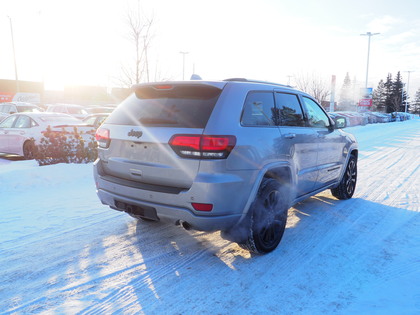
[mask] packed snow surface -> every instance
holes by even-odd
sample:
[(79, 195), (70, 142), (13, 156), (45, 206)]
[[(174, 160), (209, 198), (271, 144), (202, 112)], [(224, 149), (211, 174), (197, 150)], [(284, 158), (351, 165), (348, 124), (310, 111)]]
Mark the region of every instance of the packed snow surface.
[(39, 167), (35, 161), (15, 161), (0, 159), (0, 314), (109, 314), (113, 313), (138, 314), (420, 314), (420, 219), (419, 212), (420, 120), (352, 127), (345, 130), (356, 135), (360, 145), (358, 184), (353, 200), (338, 201), (327, 191), (298, 204), (289, 210), (289, 222), (283, 240), (274, 252), (261, 256), (252, 255), (235, 244), (222, 239), (219, 232), (209, 233), (190, 231), (168, 224), (142, 222), (102, 205), (96, 196), (91, 164), (63, 164)]

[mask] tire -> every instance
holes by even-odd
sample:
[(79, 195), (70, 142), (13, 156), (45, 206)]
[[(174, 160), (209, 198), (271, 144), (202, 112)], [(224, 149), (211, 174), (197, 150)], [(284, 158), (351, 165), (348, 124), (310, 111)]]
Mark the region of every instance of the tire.
[(31, 160), (35, 158), (35, 152), (36, 148), (34, 142), (32, 141), (26, 141), (23, 146), (23, 155), (26, 160)]
[(241, 247), (254, 253), (261, 254), (269, 253), (277, 247), (281, 240), (285, 230), (287, 218), (287, 212), (289, 205), (287, 189), (276, 180), (267, 178), (263, 180), (255, 200), (251, 206), (248, 228), (248, 234), (245, 240), (238, 243)]
[(352, 198), (356, 187), (357, 179), (357, 158), (352, 154), (350, 157), (343, 176), (339, 184), (336, 188), (331, 189), (332, 195), (338, 199), (342, 200), (346, 200)]

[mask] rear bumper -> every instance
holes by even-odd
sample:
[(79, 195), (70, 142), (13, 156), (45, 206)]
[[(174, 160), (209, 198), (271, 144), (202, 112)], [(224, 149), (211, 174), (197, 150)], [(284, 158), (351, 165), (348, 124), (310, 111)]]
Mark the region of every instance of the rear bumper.
[[(106, 176), (102, 173), (100, 162), (96, 161), (94, 164), (94, 175), (96, 183), (98, 196), (102, 203), (109, 206), (114, 209), (126, 211), (121, 205), (123, 204), (127, 205), (155, 211), (159, 220), (176, 224), (183, 221), (189, 224), (193, 229), (205, 231), (227, 230), (236, 224), (241, 218), (248, 200), (250, 193), (243, 190), (253, 185), (245, 184), (246, 180), (242, 177), (230, 174), (199, 174), (190, 189), (175, 193), (162, 192), (147, 190), (120, 184), (113, 181), (109, 181)], [(213, 210), (208, 212), (194, 210), (191, 204), (192, 202), (203, 203), (209, 203), (213, 204)]]
[(154, 203), (147, 202), (136, 199), (126, 197), (116, 194), (111, 193), (102, 189), (98, 189), (97, 192), (98, 196), (102, 203), (114, 208), (118, 208), (115, 202), (123, 202), (132, 205), (142, 207), (152, 208), (156, 210), (157, 217), (162, 221), (177, 224), (181, 222), (187, 222), (193, 229), (205, 231), (227, 230), (228, 229), (237, 223), (241, 216), (241, 214), (214, 216), (201, 216), (195, 215), (190, 209)]

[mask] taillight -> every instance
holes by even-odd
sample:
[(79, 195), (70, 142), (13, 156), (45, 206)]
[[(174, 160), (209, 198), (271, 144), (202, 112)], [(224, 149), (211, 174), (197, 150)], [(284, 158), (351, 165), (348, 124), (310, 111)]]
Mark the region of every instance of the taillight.
[(110, 131), (107, 129), (103, 128), (99, 128), (96, 132), (95, 137), (99, 147), (104, 148), (108, 148), (110, 143)]
[(206, 159), (226, 159), (236, 144), (236, 136), (224, 136), (215, 135), (217, 136), (203, 135), (175, 135), (170, 139), (169, 144), (172, 148), (179, 156), (187, 158)]

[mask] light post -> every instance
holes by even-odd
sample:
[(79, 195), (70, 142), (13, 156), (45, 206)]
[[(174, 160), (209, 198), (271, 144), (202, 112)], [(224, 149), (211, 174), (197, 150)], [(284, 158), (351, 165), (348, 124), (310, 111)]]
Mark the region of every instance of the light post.
[(182, 80), (184, 80), (185, 72), (185, 55), (189, 53), (188, 52), (184, 52), (182, 51), (179, 53), (183, 55), (183, 71)]
[(14, 36), (13, 31), (12, 20), (10, 16), (8, 16), (10, 24), (11, 35), (12, 43), (13, 52), (14, 62), (15, 73), (16, 87), (16, 93), (19, 93), (19, 84), (18, 75), (17, 66), (16, 57), (14, 41)]
[(406, 90), (407, 92), (407, 96), (405, 104), (405, 113), (407, 113), (407, 106), (408, 100), (407, 100), (409, 97), (409, 87), (410, 73), (415, 71), (404, 71), (408, 73), (407, 86)]
[(147, 52), (148, 46), (148, 42), (146, 45), (146, 40), (147, 36), (142, 36), (143, 40), (143, 48), (145, 55), (146, 74), (147, 76), (147, 82), (150, 82), (149, 77), (149, 70), (148, 57)]
[(368, 36), (368, 49), (367, 60), (366, 77), (365, 87), (367, 90), (368, 84), (368, 78), (369, 64), (370, 46), (370, 41), (372, 36), (380, 34), (381, 33), (374, 33), (368, 32), (365, 34), (359, 34), (362, 36)]

